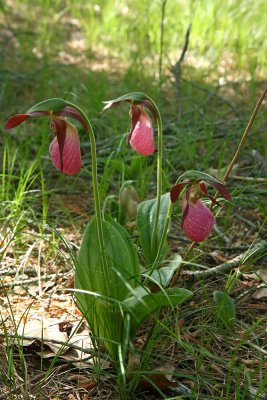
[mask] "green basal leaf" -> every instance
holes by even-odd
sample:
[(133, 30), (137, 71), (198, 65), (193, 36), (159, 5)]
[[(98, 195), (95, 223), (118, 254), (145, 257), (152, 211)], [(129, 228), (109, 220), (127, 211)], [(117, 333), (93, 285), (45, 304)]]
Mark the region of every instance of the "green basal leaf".
[(85, 291), (91, 292), (87, 293), (76, 291), (76, 296), (77, 304), (92, 329), (94, 335), (104, 339), (104, 343), (114, 361), (118, 355), (118, 344), (125, 340), (124, 335), (124, 317), (120, 305), (121, 301), (131, 294), (133, 289), (139, 285), (140, 275), (140, 270), (138, 256), (130, 237), (125, 229), (110, 217), (107, 216), (103, 222), (103, 232), (105, 247), (105, 252), (108, 265), (107, 276), (103, 274), (98, 239), (96, 218), (94, 218), (90, 221), (85, 231), (81, 247), (75, 272), (75, 288)]
[(138, 286), (131, 291), (131, 295), (128, 297), (123, 301), (123, 305), (127, 308), (132, 309), (135, 307), (138, 302), (142, 302), (144, 297), (147, 295), (150, 295), (151, 293), (150, 289), (146, 288), (142, 286)]
[[(168, 211), (170, 204), (170, 195), (171, 194), (167, 193), (161, 196), (161, 201), (157, 231), (155, 247), (152, 249), (152, 235), (156, 212), (157, 202), (156, 198), (145, 201), (139, 204), (137, 211), (137, 227), (139, 235), (139, 241), (145, 256), (146, 262), (149, 265), (153, 264), (157, 254), (157, 252), (163, 232), (166, 218), (167, 218)], [(162, 259), (165, 257), (168, 251), (168, 245), (166, 239), (165, 245), (162, 252)]]
[(234, 300), (226, 293), (219, 291), (215, 291), (213, 294), (216, 308), (215, 311), (216, 317), (222, 322), (225, 327), (232, 331), (233, 330), (236, 318), (236, 309)]
[(101, 271), (101, 264), (100, 249), (98, 239), (96, 219), (92, 219), (86, 228), (78, 258), (78, 265), (76, 269), (76, 279), (79, 284), (79, 288), (90, 291), (94, 291), (114, 299), (123, 300), (129, 293), (128, 285), (135, 287), (138, 283), (140, 274), (140, 270), (137, 252), (128, 233), (125, 229), (109, 216), (106, 216), (103, 222), (103, 232), (105, 247), (106, 258), (108, 263), (108, 271), (107, 282), (105, 281), (103, 271)]
[(163, 291), (163, 290), (156, 293), (151, 293), (146, 289), (140, 286), (135, 288), (130, 297), (124, 300), (123, 304), (127, 311), (131, 314), (132, 318), (132, 330), (131, 335), (133, 336), (137, 329), (139, 328), (143, 321), (152, 316), (154, 312), (163, 307), (172, 307), (182, 303), (192, 297), (193, 293), (187, 289), (181, 288), (169, 288)]
[[(116, 254), (120, 261), (124, 257), (129, 257), (129, 261), (125, 260), (128, 264), (127, 263), (123, 266), (123, 270), (126, 274), (126, 277), (132, 276), (131, 281), (132, 281), (132, 277), (136, 283), (132, 286), (136, 286), (140, 280), (140, 266), (138, 254), (136, 249), (130, 236), (124, 227), (117, 222), (109, 215), (105, 215), (105, 221), (111, 224), (115, 230), (119, 233), (122, 240), (126, 249), (124, 254)], [(115, 251), (116, 249), (116, 242), (115, 244)], [(132, 285), (132, 282), (129, 283)]]
[(71, 104), (60, 98), (51, 98), (46, 100), (45, 100), (35, 105), (26, 112), (41, 111), (54, 111), (54, 112), (62, 110), (65, 107)]
[(181, 264), (182, 260), (181, 256), (177, 254), (174, 257), (169, 263), (169, 265), (153, 271), (152, 275), (147, 274), (143, 274), (141, 275), (149, 279), (152, 283), (157, 284), (161, 287), (167, 287), (169, 284), (173, 276), (180, 264)]

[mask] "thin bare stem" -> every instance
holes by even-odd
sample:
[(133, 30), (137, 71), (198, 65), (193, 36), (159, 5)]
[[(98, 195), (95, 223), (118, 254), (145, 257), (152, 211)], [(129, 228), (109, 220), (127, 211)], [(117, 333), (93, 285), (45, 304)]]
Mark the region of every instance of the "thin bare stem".
[(223, 178), (223, 181), (227, 181), (226, 180), (229, 176), (237, 159), (238, 158), (242, 148), (250, 132), (255, 119), (263, 101), (267, 93), (267, 88), (266, 86), (260, 98), (257, 103), (253, 112), (246, 128), (240, 142), (237, 150), (232, 160), (227, 169)]
[(158, 108), (156, 104), (153, 100), (149, 98), (149, 100), (153, 106), (155, 111), (156, 111), (157, 127), (158, 133), (158, 140), (157, 163), (157, 203), (154, 223), (152, 232), (151, 247), (153, 253), (153, 255), (156, 249), (156, 241), (158, 224), (159, 218), (161, 201), (162, 189), (162, 161), (163, 145), (162, 122), (160, 113)]
[(178, 109), (178, 113), (177, 115), (178, 119), (181, 118), (182, 112), (182, 106), (181, 91), (181, 87), (180, 83), (181, 79), (181, 66), (188, 48), (191, 29), (193, 27), (192, 26), (191, 22), (188, 26), (187, 31), (185, 36), (184, 45), (179, 59), (176, 63), (171, 69), (171, 71), (173, 74), (175, 78), (176, 86), (176, 93)]
[[(223, 178), (224, 183), (225, 182), (229, 176), (240, 154), (242, 148), (250, 132), (259, 110), (265, 97), (267, 93), (267, 87), (265, 87), (260, 98), (259, 99), (256, 105), (241, 139), (235, 154), (234, 155), (227, 169)], [(178, 269), (173, 277), (171, 282), (169, 286), (174, 287), (179, 277), (184, 265), (182, 264), (181, 264), (179, 269)], [(192, 242), (189, 247), (184, 257), (185, 260), (191, 252), (195, 246), (196, 242)], [(214, 197), (216, 199), (218, 195), (218, 191)], [(212, 208), (213, 204), (212, 203), (210, 208)]]

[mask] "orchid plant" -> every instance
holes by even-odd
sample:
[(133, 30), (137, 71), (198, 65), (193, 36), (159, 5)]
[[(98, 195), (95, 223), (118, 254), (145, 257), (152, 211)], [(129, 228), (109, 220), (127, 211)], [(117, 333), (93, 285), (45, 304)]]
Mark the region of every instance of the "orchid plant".
[[(79, 135), (76, 126), (71, 123), (69, 119), (75, 119), (88, 134), (91, 142), (92, 177), (95, 213), (86, 227), (75, 267), (75, 294), (78, 305), (94, 334), (104, 345), (108, 351), (117, 371), (118, 379), (121, 384), (125, 383), (125, 367), (132, 341), (140, 325), (156, 311), (164, 307), (171, 307), (190, 299), (193, 293), (184, 288), (170, 287), (170, 282), (181, 262), (181, 257), (174, 257), (168, 267), (162, 267), (168, 253), (167, 236), (172, 215), (173, 206), (182, 196), (182, 227), (191, 241), (200, 242), (206, 239), (211, 232), (215, 222), (212, 211), (203, 204), (202, 197), (209, 197), (211, 204), (220, 205), (216, 198), (209, 195), (206, 186), (211, 184), (227, 201), (231, 198), (226, 185), (215, 177), (196, 171), (187, 171), (180, 177), (168, 193), (162, 194), (162, 125), (160, 113), (154, 101), (144, 93), (134, 92), (105, 103), (104, 111), (127, 102), (130, 108), (131, 127), (128, 140), (131, 147), (141, 155), (157, 157), (157, 198), (146, 200), (139, 204), (137, 211), (136, 222), (140, 245), (144, 255), (144, 262), (141, 266), (134, 242), (125, 228), (116, 220), (106, 213), (102, 212), (99, 196), (97, 170), (96, 142), (94, 133), (88, 117), (79, 107), (65, 100), (56, 98), (46, 100), (32, 107), (28, 112), (11, 117), (5, 124), (5, 129), (13, 129), (28, 119), (35, 117), (48, 117), (54, 137), (50, 146), (51, 159), (57, 169), (66, 174), (77, 174), (82, 166)], [(157, 127), (158, 140), (155, 147), (153, 122)], [(158, 289), (151, 290), (152, 285)]]

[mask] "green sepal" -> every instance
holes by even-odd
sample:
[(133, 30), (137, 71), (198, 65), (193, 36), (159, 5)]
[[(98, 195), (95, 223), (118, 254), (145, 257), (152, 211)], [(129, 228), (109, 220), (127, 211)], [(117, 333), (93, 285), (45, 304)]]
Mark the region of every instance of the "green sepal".
[(120, 103), (125, 101), (129, 103), (138, 104), (136, 105), (140, 104), (147, 107), (153, 114), (156, 121), (158, 121), (161, 119), (159, 111), (156, 105), (152, 99), (144, 93), (140, 92), (133, 92), (128, 94), (124, 95), (112, 100), (103, 102), (105, 105), (102, 111), (104, 111), (113, 107), (120, 105)]
[(202, 180), (208, 182), (213, 182), (218, 184), (222, 184), (222, 181), (213, 176), (203, 172), (194, 170), (189, 170), (187, 171), (179, 177), (179, 182), (185, 180), (183, 179), (190, 180)]
[(45, 100), (35, 105), (28, 110), (27, 113), (38, 111), (51, 111), (56, 112), (61, 110), (65, 107), (69, 105), (70, 105), (70, 103), (60, 98), (52, 98)]
[(148, 97), (145, 93), (139, 92), (133, 92), (119, 97), (115, 99), (107, 101), (103, 101), (104, 104), (106, 104), (105, 108), (104, 106), (104, 111), (110, 105), (124, 101), (132, 102), (136, 102), (137, 103), (145, 101), (145, 100), (150, 101), (151, 101), (150, 97)]
[(222, 181), (213, 176), (206, 173), (194, 170), (188, 170), (183, 174), (179, 177), (178, 182), (187, 181), (204, 181), (208, 183), (216, 189), (226, 200), (231, 201), (231, 196), (225, 183)]
[[(157, 203), (157, 198), (147, 200), (139, 204), (137, 211), (137, 219), (136, 219), (140, 245), (144, 253), (145, 258), (148, 265), (152, 265), (155, 260), (163, 232), (170, 204), (170, 195), (171, 194), (167, 193), (161, 196), (159, 216), (156, 235), (156, 239), (154, 248), (152, 248), (152, 236), (156, 213)], [(168, 251), (168, 245), (166, 240), (163, 248), (161, 260), (165, 257)]]
[(215, 303), (215, 314), (218, 319), (223, 323), (223, 325), (231, 331), (234, 329), (234, 326), (236, 318), (236, 309), (234, 300), (230, 297), (227, 293), (219, 291), (214, 291), (213, 295)]

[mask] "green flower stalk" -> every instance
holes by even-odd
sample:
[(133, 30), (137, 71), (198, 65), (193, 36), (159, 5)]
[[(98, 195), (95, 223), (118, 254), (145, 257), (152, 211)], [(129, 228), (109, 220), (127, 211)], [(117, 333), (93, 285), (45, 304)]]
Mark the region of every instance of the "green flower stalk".
[(131, 122), (131, 129), (129, 135), (128, 140), (133, 149), (137, 151), (139, 154), (148, 156), (155, 152), (153, 127), (152, 126), (152, 122), (149, 116), (145, 111), (145, 109), (149, 110), (152, 114), (156, 123), (158, 135), (157, 148), (157, 203), (154, 216), (153, 214), (153, 223), (150, 247), (151, 245), (151, 252), (156, 255), (157, 253), (157, 239), (159, 218), (161, 206), (162, 186), (162, 154), (163, 150), (162, 127), (162, 122), (160, 113), (158, 108), (154, 101), (150, 97), (143, 93), (139, 92), (133, 92), (110, 101), (105, 102), (105, 106), (103, 111), (117, 106), (124, 102), (131, 104), (130, 112)]
[[(75, 174), (81, 171), (81, 158), (79, 134), (75, 126), (71, 124), (67, 118), (72, 118), (79, 122), (87, 133), (88, 133), (91, 145), (92, 177), (95, 212), (97, 224), (97, 230), (99, 245), (101, 253), (102, 270), (105, 277), (105, 282), (107, 282), (108, 267), (105, 252), (104, 244), (100, 202), (98, 186), (97, 171), (97, 165), (96, 144), (93, 130), (89, 120), (85, 113), (77, 106), (59, 98), (48, 99), (34, 106), (24, 114), (18, 114), (11, 117), (4, 126), (4, 129), (12, 129), (18, 126), (25, 121), (33, 117), (49, 117), (51, 129), (54, 133), (54, 138), (50, 145), (50, 152), (52, 161), (55, 167), (65, 174)], [(106, 284), (106, 294), (107, 296), (110, 288)]]

